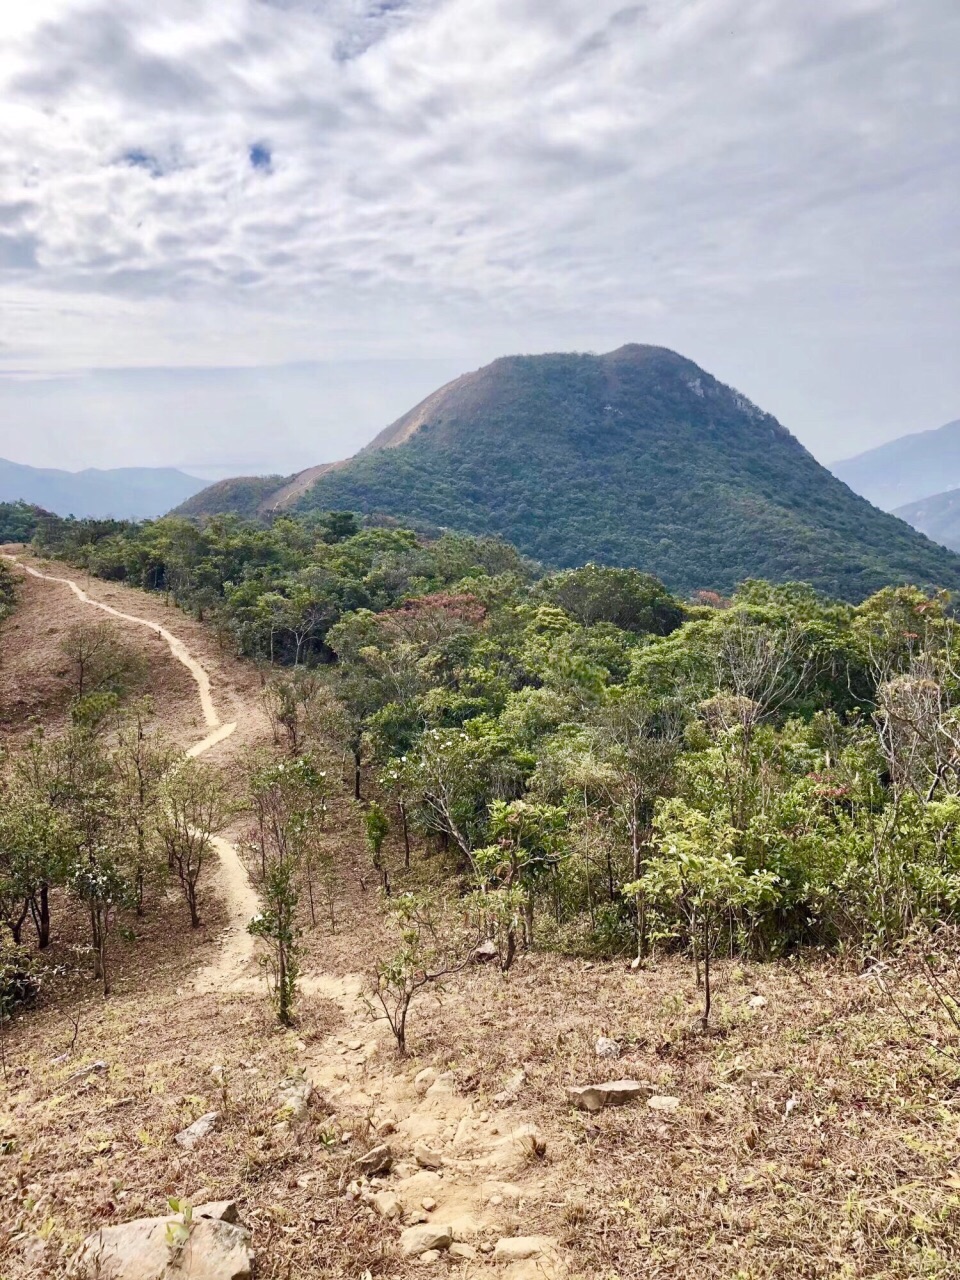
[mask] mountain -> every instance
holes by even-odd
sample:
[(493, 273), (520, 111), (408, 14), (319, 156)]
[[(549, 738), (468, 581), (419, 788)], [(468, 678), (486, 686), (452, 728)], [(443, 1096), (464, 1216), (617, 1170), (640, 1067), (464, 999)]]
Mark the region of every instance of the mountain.
[(898, 508), (892, 513), (923, 533), (932, 540), (955, 551), (960, 551), (960, 487), (946, 492), (934, 495)]
[(61, 516), (132, 518), (154, 518), (204, 488), (202, 481), (174, 468), (124, 468), (105, 470), (89, 469), (77, 472), (53, 469), (40, 469), (0, 459), (0, 501), (11, 502), (21, 501), (42, 507)]
[[(263, 500), (260, 511), (338, 509), (393, 516), (422, 526), (501, 536), (549, 566), (564, 567), (591, 561), (652, 570), (678, 592), (706, 588), (727, 591), (746, 577), (808, 580), (831, 594), (859, 600), (886, 584), (907, 580), (960, 588), (960, 560), (893, 517), (873, 508), (827, 471), (776, 420), (687, 359), (663, 348), (629, 345), (605, 355), (564, 354), (508, 357), (454, 380), (427, 398), (351, 459), (305, 471)], [(206, 501), (203, 493), (190, 505), (200, 514)]]
[(857, 493), (884, 510), (891, 511), (960, 485), (960, 419), (936, 429), (905, 436), (830, 466), (833, 473)]
[(255, 517), (264, 501), (268, 500), (285, 484), (292, 478), (278, 475), (261, 477), (237, 477), (221, 480), (203, 489), (198, 483), (196, 494), (189, 497), (176, 508), (176, 514), (194, 517), (205, 517), (218, 514), (231, 513), (247, 517)]

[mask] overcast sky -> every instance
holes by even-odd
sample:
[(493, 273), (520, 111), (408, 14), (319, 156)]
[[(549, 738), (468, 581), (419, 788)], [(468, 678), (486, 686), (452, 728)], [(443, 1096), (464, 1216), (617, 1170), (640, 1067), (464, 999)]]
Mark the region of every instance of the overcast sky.
[(58, 466), (160, 464), (280, 471), (348, 454), (442, 380), (510, 351), (606, 350), (631, 340), (674, 346), (775, 414), (824, 461), (960, 416), (960, 4), (952, 0), (179, 0), (8, 0), (0, 5), (0, 453), (21, 462)]

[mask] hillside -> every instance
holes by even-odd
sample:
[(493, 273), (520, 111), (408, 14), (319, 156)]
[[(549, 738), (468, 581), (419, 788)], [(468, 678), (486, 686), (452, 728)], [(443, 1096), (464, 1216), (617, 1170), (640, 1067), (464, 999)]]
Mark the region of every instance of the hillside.
[(261, 477), (239, 477), (224, 479), (198, 491), (177, 506), (174, 514), (189, 516), (207, 516), (229, 513), (252, 517), (256, 515), (261, 504), (282, 485), (286, 482), (286, 478), (278, 475)]
[(960, 418), (936, 429), (904, 436), (856, 456), (833, 464), (831, 470), (853, 490), (883, 510), (900, 512), (901, 507), (960, 485)]
[[(289, 485), (293, 509), (345, 509), (386, 514), (420, 524), (502, 536), (547, 565), (561, 568), (589, 561), (642, 568), (661, 576), (673, 590), (730, 589), (745, 577), (806, 580), (833, 594), (859, 600), (885, 584), (906, 580), (960, 587), (960, 561), (856, 496), (814, 459), (782, 425), (691, 362), (662, 348), (629, 345), (606, 355), (553, 355), (503, 358), (438, 390), (345, 463), (324, 470), (304, 493)], [(206, 507), (206, 493), (190, 504), (197, 513)], [(276, 509), (269, 497), (260, 510)]]
[(893, 513), (937, 543), (956, 551), (960, 551), (960, 488), (934, 495), (898, 508)]
[(63, 516), (132, 518), (139, 519), (156, 517), (203, 488), (203, 481), (173, 468), (121, 468), (105, 470), (89, 469), (78, 472), (37, 468), (0, 459), (0, 502), (26, 502)]

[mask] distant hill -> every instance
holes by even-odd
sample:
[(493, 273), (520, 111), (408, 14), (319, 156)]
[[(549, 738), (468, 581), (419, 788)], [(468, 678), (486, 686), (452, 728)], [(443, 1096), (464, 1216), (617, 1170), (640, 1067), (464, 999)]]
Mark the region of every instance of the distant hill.
[(960, 419), (936, 429), (904, 436), (851, 458), (832, 465), (831, 470), (853, 490), (883, 510), (890, 511), (960, 486)]
[(195, 517), (231, 513), (249, 517), (256, 516), (261, 504), (292, 478), (278, 475), (263, 477), (238, 477), (221, 480), (204, 488), (198, 484), (196, 493), (179, 504), (173, 514)]
[[(746, 577), (808, 580), (829, 593), (857, 600), (888, 584), (907, 580), (960, 588), (960, 560), (899, 521), (875, 509), (828, 472), (776, 420), (690, 361), (664, 348), (630, 345), (603, 356), (571, 354), (508, 357), (454, 380), (417, 405), (350, 460), (305, 471), (262, 500), (260, 511), (335, 509), (393, 516), (422, 526), (500, 535), (549, 566), (564, 567), (591, 561), (650, 570), (679, 592), (708, 587), (726, 592)], [(206, 509), (208, 490), (189, 504), (197, 514)]]
[(203, 488), (202, 481), (174, 468), (124, 468), (105, 470), (89, 469), (77, 472), (54, 469), (40, 469), (0, 459), (0, 501), (36, 505), (61, 516), (74, 515), (78, 517), (155, 518)]
[(932, 540), (955, 551), (960, 551), (960, 487), (898, 508), (892, 513), (923, 533)]

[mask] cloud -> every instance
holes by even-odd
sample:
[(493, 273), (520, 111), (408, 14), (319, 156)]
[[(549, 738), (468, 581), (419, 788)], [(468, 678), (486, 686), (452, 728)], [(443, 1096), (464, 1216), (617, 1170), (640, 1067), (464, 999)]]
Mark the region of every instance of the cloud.
[(932, 425), (957, 413), (957, 239), (959, 12), (954, 0), (647, 0), (235, 0), (172, 0), (155, 7), (129, 0), (41, 0), (0, 13), (0, 298), (13, 336), (0, 361), (15, 367), (264, 363), (383, 355), (458, 358), (468, 367), (505, 350), (612, 346), (630, 338), (673, 344), (743, 388), (811, 440), (831, 441), (840, 423), (863, 433)]

